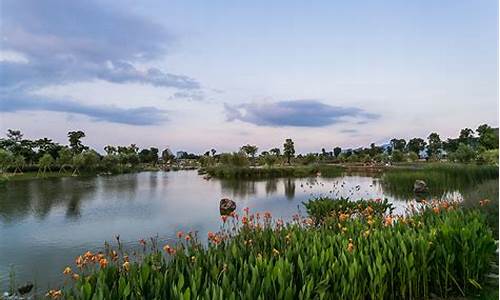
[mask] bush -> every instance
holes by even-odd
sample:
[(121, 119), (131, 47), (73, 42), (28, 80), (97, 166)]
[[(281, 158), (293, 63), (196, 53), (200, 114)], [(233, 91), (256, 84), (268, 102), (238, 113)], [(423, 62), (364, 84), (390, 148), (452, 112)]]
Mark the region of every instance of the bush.
[(410, 217), (396, 219), (391, 216), (364, 218), (346, 218), (337, 222), (336, 226), (312, 226), (310, 220), (294, 215), (294, 222), (285, 226), (281, 220), (273, 222), (268, 213), (259, 216), (246, 213), (240, 217), (227, 220), (222, 231), (216, 234), (209, 233), (209, 247), (202, 246), (193, 235), (187, 243), (183, 237), (177, 245), (167, 245), (163, 247), (165, 254), (153, 242), (149, 249), (153, 252), (137, 262), (121, 253), (121, 248), (116, 252), (110, 249), (102, 254), (87, 253), (78, 258), (79, 274), (75, 276), (71, 269), (66, 269), (65, 273), (76, 278), (74, 285), (66, 287), (63, 293), (66, 299), (313, 299), (413, 299), (428, 298), (434, 294), (441, 297), (475, 294), (481, 287), (486, 275), (490, 270), (490, 263), (496, 255), (495, 243), (480, 212), (458, 209), (455, 203), (431, 203)]

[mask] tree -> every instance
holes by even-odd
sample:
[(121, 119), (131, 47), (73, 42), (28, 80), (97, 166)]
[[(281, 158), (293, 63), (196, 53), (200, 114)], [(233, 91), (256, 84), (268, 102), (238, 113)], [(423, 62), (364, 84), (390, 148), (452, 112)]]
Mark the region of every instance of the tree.
[(431, 133), (428, 137), (428, 142), (427, 153), (429, 158), (435, 158), (439, 159), (442, 147), (442, 142), (439, 135), (436, 133)]
[(255, 156), (258, 150), (258, 146), (248, 144), (241, 147), (241, 151), (242, 151), (248, 155), (252, 157), (252, 164), (255, 164)]
[(476, 153), (472, 147), (463, 143), (460, 143), (458, 147), (457, 151), (450, 156), (451, 159), (462, 163), (466, 163), (470, 162), (475, 159), (476, 155)]
[(280, 156), (281, 152), (279, 148), (273, 148), (268, 151), (276, 156)]
[(406, 140), (404, 139), (398, 139), (394, 138), (393, 140), (392, 138), (390, 142), (392, 150), (398, 150), (402, 152), (404, 152), (406, 145)]
[(498, 133), (498, 129), (496, 130), (485, 124), (479, 126), (476, 130), (479, 136), (479, 145), (483, 147), (487, 150), (494, 149), (498, 149), (499, 137)]
[(397, 149), (396, 149), (392, 151), (391, 157), (391, 161), (394, 162), (400, 162), (404, 161), (404, 156), (403, 152)]
[(414, 152), (409, 152), (407, 155), (408, 159), (412, 162), (414, 162), (418, 160), (419, 158), (419, 156)]
[(24, 168), (25, 164), (25, 158), (21, 155), (18, 155), (14, 156), (12, 164), (14, 168), (14, 174), (16, 174), (18, 172), (22, 174), (23, 173), (22, 169)]
[(81, 139), (85, 137), (85, 133), (82, 131), (71, 131), (67, 133), (69, 134), (68, 135), (70, 146), (70, 147), (73, 151), (74, 154), (78, 154), (87, 149), (88, 149), (88, 147), (82, 144)]
[(474, 137), (474, 132), (472, 129), (468, 128), (465, 128), (461, 130), (459, 135), (458, 142), (467, 145), (472, 146)]
[(65, 148), (60, 149), (58, 154), (58, 158), (57, 161), (60, 167), (59, 173), (60, 172), (65, 171), (66, 167), (72, 168), (73, 157), (73, 153), (72, 150), (67, 147), (63, 147)]
[(216, 153), (216, 149), (211, 148), (213, 149), (209, 150), (211, 151), (212, 156), (215, 156)]
[(38, 175), (42, 174), (43, 175), (45, 174), (48, 169), (50, 172), (50, 168), (54, 163), (54, 159), (50, 154), (46, 153), (40, 158), (39, 162), (39, 166)]
[(317, 161), (317, 157), (316, 154), (312, 153), (308, 153), (304, 158), (304, 164), (312, 164), (316, 162)]
[(14, 156), (13, 156), (12, 152), (9, 151), (4, 149), (0, 149), (0, 173), (4, 173), (11, 164), (12, 164)]
[(111, 145), (108, 145), (104, 147), (105, 152), (109, 155), (112, 155), (117, 153), (117, 148)]
[(20, 130), (16, 130), (8, 129), (7, 132), (7, 138), (15, 143), (20, 143), (23, 137), (23, 135)]
[(343, 150), (339, 147), (335, 147), (333, 150), (334, 156), (337, 158), (340, 154), (342, 151)]
[(264, 155), (263, 156), (264, 161), (267, 166), (272, 166), (276, 163), (277, 159), (278, 159), (276, 155), (273, 155), (268, 153)]
[(167, 148), (162, 151), (162, 158), (164, 162), (165, 163), (169, 162), (169, 161), (174, 159), (175, 157), (171, 150), (168, 148)]
[(85, 158), (83, 154), (84, 153), (79, 153), (75, 155), (74, 154), (72, 161), (73, 169), (74, 167), (73, 175), (79, 174), (80, 173), (80, 169), (85, 167)]
[(295, 143), (291, 140), (293, 139), (286, 139), (284, 144), (284, 148), (283, 152), (287, 160), (287, 162), (290, 166), (291, 162), (291, 158), (293, 158), (295, 153), (294, 144)]
[(420, 158), (420, 152), (424, 150), (425, 149), (426, 143), (423, 139), (419, 138), (414, 138), (410, 140), (407, 145), (408, 150), (413, 152), (417, 154)]
[(96, 151), (92, 150), (87, 150), (83, 152), (82, 151), (84, 162), (84, 168), (89, 171), (94, 171), (97, 167), (100, 160), (99, 154)]

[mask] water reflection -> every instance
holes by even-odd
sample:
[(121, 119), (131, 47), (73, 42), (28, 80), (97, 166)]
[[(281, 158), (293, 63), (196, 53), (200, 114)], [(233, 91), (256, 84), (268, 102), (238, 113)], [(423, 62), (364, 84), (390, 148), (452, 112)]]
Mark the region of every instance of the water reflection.
[[(247, 206), (254, 211), (270, 210), (274, 216), (290, 217), (302, 207), (302, 202), (314, 196), (348, 197), (352, 199), (388, 198), (402, 211), (406, 201), (414, 196), (395, 192), (381, 184), (379, 179), (368, 176), (346, 176), (335, 178), (285, 178), (265, 180), (205, 180), (194, 171), (175, 172), (148, 172), (115, 176), (105, 176), (86, 178), (78, 177), (10, 182), (0, 192), (0, 288), (8, 286), (9, 265), (13, 264), (19, 281), (37, 280), (41, 287), (61, 280), (61, 270), (67, 264), (72, 262), (76, 256), (87, 250), (100, 250), (105, 240), (112, 241), (116, 234), (120, 234), (123, 241), (134, 245), (139, 239), (159, 235), (161, 241), (171, 241), (178, 230), (198, 230), (202, 239), (207, 231), (217, 231), (220, 225), (218, 205), (220, 198), (229, 197), (237, 202), (238, 209)], [(456, 193), (449, 193), (444, 197), (457, 197)]]

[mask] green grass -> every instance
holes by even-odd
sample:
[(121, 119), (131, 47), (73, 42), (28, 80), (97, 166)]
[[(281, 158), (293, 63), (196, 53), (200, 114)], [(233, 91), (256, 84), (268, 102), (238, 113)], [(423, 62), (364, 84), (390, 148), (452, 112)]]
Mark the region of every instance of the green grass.
[(285, 177), (303, 177), (316, 176), (318, 173), (325, 177), (334, 177), (342, 175), (343, 169), (339, 166), (323, 165), (293, 166), (256, 167), (234, 167), (222, 165), (203, 168), (200, 173), (206, 173), (213, 177), (227, 179), (259, 179)]
[[(64, 287), (63, 292), (66, 299), (422, 299), (437, 295), (441, 297), (475, 296), (485, 282), (485, 275), (491, 270), (490, 263), (495, 256), (496, 245), (481, 213), (476, 210), (464, 210), (454, 203), (432, 203), (409, 218), (397, 220), (368, 213), (354, 213), (343, 219), (332, 218), (315, 227), (311, 220), (295, 216), (292, 224), (283, 224), (278, 220), (273, 222), (269, 215), (244, 214), (237, 219), (229, 219), (220, 233), (210, 234), (208, 247), (204, 246), (194, 237), (188, 242), (181, 238), (177, 244), (165, 247), (166, 255), (155, 242), (144, 245), (144, 253), (135, 261), (118, 247), (116, 256), (110, 248), (102, 255), (86, 254), (80, 262), (81, 269), (73, 268), (80, 276), (75, 282)], [(344, 213), (340, 208), (336, 213)]]
[(410, 167), (396, 167), (388, 170), (382, 177), (382, 182), (384, 186), (384, 190), (388, 192), (392, 195), (401, 198), (412, 198), (413, 194), (413, 185), (416, 180), (424, 180), (427, 184), (431, 196), (438, 197), (449, 191), (458, 191), (462, 192), (476, 185), (488, 180), (494, 179), (498, 179), (498, 167), (489, 165), (473, 165), (457, 164), (435, 163)]

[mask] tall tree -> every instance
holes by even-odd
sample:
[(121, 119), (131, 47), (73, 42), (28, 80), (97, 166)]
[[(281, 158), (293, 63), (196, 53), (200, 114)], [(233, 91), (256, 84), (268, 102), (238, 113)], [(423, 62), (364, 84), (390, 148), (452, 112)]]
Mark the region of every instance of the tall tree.
[(68, 136), (70, 147), (73, 151), (73, 153), (78, 154), (87, 149), (89, 148), (81, 143), (81, 139), (85, 137), (85, 133), (82, 131), (70, 131), (69, 133), (68, 131)]
[(335, 147), (333, 150), (334, 156), (337, 158), (340, 154), (342, 151), (343, 150), (339, 147)]
[(281, 152), (279, 148), (273, 148), (269, 150), (269, 152), (277, 156), (280, 156)]
[(428, 136), (428, 142), (427, 153), (430, 158), (439, 158), (441, 151), (443, 145), (441, 140), (439, 134), (438, 134), (434, 132)]
[(405, 150), (406, 144), (406, 140), (404, 139), (398, 139), (394, 138), (393, 140), (392, 138), (390, 142), (392, 150), (398, 150), (402, 152)]
[(409, 141), (407, 145), (408, 150), (413, 152), (417, 154), (420, 158), (420, 152), (424, 150), (426, 146), (426, 142), (421, 138), (414, 138), (410, 140)]
[(496, 130), (486, 124), (484, 124), (479, 126), (476, 130), (479, 136), (479, 145), (481, 146), (487, 150), (494, 149), (498, 149), (499, 137), (498, 133), (498, 129)]
[(241, 151), (242, 151), (248, 155), (252, 157), (252, 164), (255, 164), (255, 156), (258, 150), (258, 146), (248, 144), (241, 147)]
[(472, 146), (474, 137), (474, 132), (472, 129), (468, 128), (465, 128), (461, 130), (459, 135), (458, 142), (467, 145)]
[(284, 144), (284, 148), (283, 152), (287, 160), (287, 162), (290, 166), (291, 162), (291, 158), (294, 157), (295, 152), (294, 143), (292, 139), (286, 139)]

